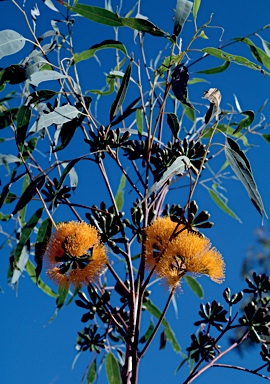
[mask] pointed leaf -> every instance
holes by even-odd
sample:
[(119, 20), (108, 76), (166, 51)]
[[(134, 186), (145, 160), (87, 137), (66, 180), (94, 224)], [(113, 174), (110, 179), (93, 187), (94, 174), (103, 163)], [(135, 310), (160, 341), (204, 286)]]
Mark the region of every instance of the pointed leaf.
[(75, 165), (80, 159), (81, 158), (77, 158), (73, 160), (66, 165), (63, 172), (62, 173), (58, 183), (58, 189), (60, 189), (63, 184), (64, 181), (66, 177)]
[(42, 263), (44, 254), (45, 254), (47, 242), (51, 235), (52, 229), (52, 223), (50, 218), (46, 218), (42, 223), (38, 231), (37, 238), (35, 244), (35, 256), (36, 270), (35, 268), (37, 278), (40, 274), (42, 269)]
[(120, 373), (119, 364), (118, 362), (112, 353), (111, 352), (107, 354), (106, 361), (106, 371), (108, 382), (108, 384), (122, 384), (121, 376)]
[(244, 57), (227, 53), (219, 49), (210, 47), (206, 47), (208, 48), (203, 48), (202, 51), (220, 59), (235, 63), (239, 65), (243, 65), (251, 69), (256, 70), (262, 71), (268, 75), (270, 74), (270, 73), (267, 72), (262, 70), (261, 66), (252, 62)]
[(96, 360), (95, 358), (91, 365), (88, 371), (86, 379), (87, 380), (87, 384), (91, 384), (96, 380), (97, 370)]
[(240, 222), (242, 221), (239, 218), (227, 205), (219, 196), (216, 191), (212, 190), (213, 189), (208, 189), (208, 191), (211, 197), (216, 204), (226, 213), (232, 217)]
[(257, 60), (261, 63), (268, 69), (270, 69), (270, 57), (261, 49), (257, 47), (256, 46), (250, 39), (246, 38), (236, 38), (233, 40), (237, 41), (242, 42), (248, 45), (252, 53), (252, 54), (255, 58)]
[(185, 0), (177, 0), (176, 10), (174, 24), (174, 28), (173, 32), (175, 36), (178, 36), (180, 33), (191, 11), (193, 4), (191, 1)]
[(130, 63), (127, 68), (123, 78), (122, 81), (122, 82), (118, 91), (116, 97), (111, 106), (110, 111), (110, 120), (111, 122), (118, 113), (124, 101), (128, 87), (131, 74), (131, 63)]
[(267, 216), (264, 207), (263, 203), (255, 182), (248, 159), (246, 157), (243, 151), (241, 151), (237, 143), (228, 137), (226, 140), (225, 153), (227, 159), (232, 169), (245, 188), (250, 198), (256, 209), (257, 209), (261, 216)]
[(138, 129), (138, 133), (141, 134), (143, 133), (143, 119), (142, 110), (143, 109), (140, 108), (136, 109), (136, 124)]
[[(110, 26), (116, 27), (120, 27), (123, 26), (122, 18), (118, 16), (118, 15), (103, 8), (81, 4), (77, 4), (71, 8), (72, 11), (79, 14), (88, 19), (96, 22)], [(66, 3), (63, 4), (67, 5)]]
[(195, 22), (196, 20), (198, 11), (200, 6), (201, 0), (194, 0), (193, 11), (193, 16)]
[(57, 147), (53, 149), (53, 152), (56, 152), (62, 150), (67, 147), (68, 143), (69, 144), (73, 137), (77, 128), (78, 128), (79, 124), (79, 120), (80, 119), (76, 118), (64, 123), (60, 129), (60, 132), (58, 137), (59, 145), (57, 145)]
[(47, 285), (41, 280), (36, 278), (35, 268), (33, 264), (29, 259), (28, 261), (25, 268), (29, 276), (34, 283), (46, 294), (51, 297), (56, 298), (58, 295)]
[(243, 129), (249, 127), (252, 123), (254, 121), (255, 115), (253, 111), (244, 111), (240, 113), (247, 116), (247, 117), (242, 120), (237, 127), (233, 133), (234, 134), (238, 133), (239, 132)]
[(10, 163), (20, 162), (20, 159), (16, 156), (9, 154), (0, 154), (0, 165), (6, 165)]
[(27, 264), (29, 257), (29, 253), (28, 248), (27, 246), (23, 246), (20, 253), (20, 256), (17, 262), (13, 272), (11, 280), (11, 284), (15, 284), (19, 279), (24, 270), (26, 264)]
[(123, 18), (122, 21), (123, 25), (124, 25), (132, 29), (137, 30), (141, 32), (148, 33), (154, 36), (158, 36), (162, 37), (166, 35), (166, 33), (160, 29), (151, 22), (145, 19), (141, 18)]
[(153, 332), (155, 327), (154, 324), (152, 320), (150, 320), (150, 323), (148, 328), (146, 332), (141, 338), (139, 342), (141, 343), (145, 343), (150, 337)]
[(75, 63), (88, 59), (95, 55), (96, 52), (100, 50), (105, 49), (111, 48), (120, 50), (121, 51), (127, 56), (127, 52), (125, 47), (121, 42), (114, 40), (105, 40), (98, 44), (93, 45), (93, 46), (79, 54), (74, 54), (73, 58)]
[(16, 53), (22, 49), (24, 47), (25, 43), (25, 38), (20, 34), (12, 30), (6, 29), (8, 30), (4, 30), (0, 31), (0, 59), (5, 56), (11, 55)]
[(58, 310), (64, 305), (66, 299), (69, 292), (69, 286), (60, 287), (59, 285), (58, 292), (58, 296), (56, 301), (56, 305)]
[(26, 135), (27, 130), (31, 117), (31, 111), (29, 107), (25, 105), (24, 105), (19, 109), (17, 117), (16, 143), (20, 152), (23, 152), (24, 142)]
[[(166, 319), (163, 319), (162, 324), (164, 326), (164, 330), (168, 341), (171, 343), (173, 348), (175, 352), (179, 353), (181, 349), (170, 326)], [(150, 300), (147, 300), (147, 302), (143, 304), (148, 311), (148, 312), (154, 316), (158, 319), (161, 317), (162, 313)]]
[(180, 127), (178, 119), (176, 115), (177, 114), (172, 113), (168, 113), (167, 116), (167, 124), (168, 124), (175, 139), (178, 139), (178, 135)]
[(19, 108), (14, 108), (7, 110), (0, 113), (0, 129), (2, 129), (8, 126), (16, 120)]
[(230, 61), (224, 61), (224, 63), (220, 66), (209, 69), (204, 70), (195, 72), (195, 73), (204, 74), (215, 74), (220, 73), (226, 70), (230, 65)]
[(191, 108), (195, 108), (188, 102), (188, 98), (187, 96), (188, 92), (187, 87), (189, 76), (188, 69), (182, 64), (178, 64), (175, 68), (172, 73), (171, 86), (172, 84), (172, 90), (176, 98), (184, 104), (185, 104)]
[(126, 178), (124, 174), (122, 174), (119, 185), (116, 195), (115, 200), (117, 207), (119, 211), (121, 210), (124, 204), (124, 191), (126, 182)]
[(63, 79), (69, 77), (58, 72), (50, 70), (44, 70), (39, 72), (34, 72), (30, 77), (30, 78), (29, 82), (34, 86), (38, 86), (41, 82), (55, 80)]
[(39, 102), (43, 102), (48, 100), (58, 94), (57, 92), (50, 90), (39, 90), (30, 94), (27, 99), (28, 103), (33, 104), (38, 104)]
[(204, 294), (202, 287), (194, 278), (188, 275), (186, 275), (185, 278), (186, 281), (189, 286), (194, 293), (201, 299), (203, 298)]
[(76, 117), (80, 112), (77, 108), (69, 104), (60, 107), (56, 107), (53, 112), (41, 115), (40, 119), (37, 122), (30, 130), (30, 132), (37, 132), (44, 128), (45, 128), (53, 124), (60, 125), (69, 122)]
[(37, 189), (40, 190), (43, 186), (45, 182), (45, 177), (46, 176), (43, 175), (36, 177), (29, 185), (25, 190), (19, 200), (15, 208), (12, 213), (14, 215), (28, 204), (37, 193)]

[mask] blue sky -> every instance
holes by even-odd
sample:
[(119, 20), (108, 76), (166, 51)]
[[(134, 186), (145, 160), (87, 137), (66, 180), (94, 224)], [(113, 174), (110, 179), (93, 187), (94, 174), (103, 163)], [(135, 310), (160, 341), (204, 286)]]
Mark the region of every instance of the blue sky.
[[(91, 358), (90, 353), (81, 354), (73, 370), (71, 366), (76, 354), (74, 347), (78, 331), (83, 328), (80, 318), (84, 311), (72, 304), (60, 311), (55, 321), (49, 323), (55, 308), (54, 300), (44, 295), (30, 280), (26, 273), (20, 280), (18, 290), (6, 284), (9, 250), (7, 246), (1, 252), (0, 264), (1, 308), (0, 325), (2, 330), (0, 338), (1, 354), (0, 378), (4, 384), (24, 383), (55, 384), (80, 384), (85, 369)], [(203, 276), (199, 280), (205, 291), (204, 302), (216, 299), (221, 300), (223, 290), (228, 286), (235, 292), (243, 288), (244, 283), (240, 278), (240, 270), (246, 248), (255, 241), (254, 229), (261, 224), (261, 218), (251, 203), (242, 185), (237, 181), (228, 180), (225, 185), (230, 207), (242, 219), (242, 224), (228, 216), (215, 205), (204, 188), (199, 188), (194, 197), (202, 209), (207, 209), (211, 214), (211, 220), (215, 223), (214, 227), (206, 232), (213, 244), (223, 255), (226, 263), (226, 281), (219, 286)], [(232, 64), (223, 74), (207, 77), (211, 84), (203, 84), (190, 90), (190, 100), (200, 100), (204, 88), (217, 87), (222, 93), (222, 108), (234, 103), (233, 93), (237, 95), (242, 110), (258, 110), (269, 95), (269, 77), (265, 77), (259, 72)], [(239, 0), (232, 5), (232, 2), (217, 2), (202, 0), (197, 25), (205, 23), (213, 12), (212, 25), (224, 27), (223, 41), (250, 33), (269, 23), (270, 6), (269, 2), (259, 2)], [(169, 344), (164, 351), (158, 351), (159, 339), (157, 338), (141, 364), (140, 383), (148, 383), (154, 379), (156, 384), (168, 382), (174, 384), (182, 382), (185, 370), (176, 375), (172, 374), (182, 359), (172, 352)], [(177, 293), (178, 319), (171, 305), (168, 316), (180, 344), (184, 349), (188, 346), (190, 333), (195, 332), (196, 328), (191, 324), (198, 319), (197, 312), (201, 301), (191, 292), (187, 285), (183, 283), (182, 292)], [(247, 154), (252, 166), (254, 176), (265, 205), (266, 212), (270, 215), (269, 190), (270, 171), (268, 166), (269, 160), (269, 148), (267, 144), (255, 137), (254, 147), (250, 148)], [(99, 25), (77, 18), (75, 24), (74, 44), (78, 53), (104, 39), (112, 37), (108, 27), (101, 29)], [(165, 1), (143, 0), (140, 11), (162, 29), (172, 31), (172, 10), (175, 6), (175, 0)], [(22, 16), (11, 2), (0, 1), (0, 21), (1, 29), (13, 29), (24, 35), (26, 28)], [(204, 384), (212, 380), (219, 380), (219, 384), (226, 384), (231, 380), (238, 382), (246, 380), (251, 384), (259, 383), (259, 379), (246, 374), (228, 370), (220, 370), (216, 368), (208, 371), (199, 378), (195, 383)], [(79, 68), (84, 90), (92, 89), (99, 85), (99, 77), (95, 75), (95, 71), (102, 73), (97, 62), (86, 61)], [(89, 205), (100, 202), (100, 191), (97, 187), (98, 183), (88, 178), (78, 186), (75, 197), (79, 196), (85, 189), (91, 198)], [(43, 3), (38, 2), (41, 14), (37, 22), (37, 35), (41, 34), (49, 28), (49, 20), (60, 16), (47, 8)], [(157, 286), (153, 295), (153, 300), (161, 309), (166, 300), (167, 293), (163, 286)], [(202, 41), (205, 46), (216, 45), (221, 33), (220, 27), (206, 31), (212, 39), (208, 42)], [(222, 64), (218, 60), (208, 59), (196, 66), (196, 71)], [(191, 37), (193, 29), (192, 22), (187, 22), (182, 33), (183, 45)], [(248, 48), (243, 45), (229, 47), (228, 52), (237, 53), (250, 57)], [(147, 37), (148, 57), (158, 49), (158, 42), (153, 38)], [(11, 58), (7, 57), (0, 61), (0, 66), (4, 67), (24, 57), (22, 52)], [(270, 31), (266, 30), (260, 34), (265, 40), (270, 41)], [(27, 13), (35, 3), (28, 0), (24, 6)], [(87, 168), (78, 169), (79, 180), (82, 180)], [(88, 4), (103, 6), (103, 1), (84, 1)], [(2, 185), (5, 185), (6, 170), (2, 169), (1, 174)], [(116, 191), (119, 180), (118, 173), (113, 181), (113, 187)], [(256, 357), (252, 355), (247, 359), (251, 369)], [(268, 104), (263, 112), (269, 121), (270, 116)], [(70, 158), (75, 156), (80, 148), (71, 149)], [(129, 6), (124, 3), (122, 15), (129, 11)], [(227, 363), (238, 357), (234, 356), (222, 360)], [(106, 383), (106, 377), (101, 375), (99, 383)], [(119, 31), (119, 41), (124, 36), (125, 32)], [(254, 41), (260, 47), (260, 39), (255, 37)], [(0, 153), (5, 152), (7, 147), (2, 147)], [(112, 1), (112, 7), (116, 8), (116, 1)], [(67, 214), (65, 220), (74, 219)], [(108, 63), (105, 70), (111, 70)], [(99, 111), (98, 119), (103, 119)], [(28, 45), (23, 52), (30, 50)], [(177, 197), (177, 190), (172, 196)], [(107, 57), (100, 55), (101, 60)]]

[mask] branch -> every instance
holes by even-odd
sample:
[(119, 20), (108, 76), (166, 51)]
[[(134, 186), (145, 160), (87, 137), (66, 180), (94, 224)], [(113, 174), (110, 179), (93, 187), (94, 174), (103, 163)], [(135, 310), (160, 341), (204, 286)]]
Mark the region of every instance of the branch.
[[(227, 368), (234, 369), (250, 373), (258, 376), (264, 379), (269, 380), (270, 380), (270, 377), (266, 376), (262, 374), (260, 374), (254, 370), (249, 369), (244, 367), (236, 366), (225, 364), (214, 364), (211, 366), (216, 367)], [(265, 367), (269, 364), (267, 363), (262, 367)]]

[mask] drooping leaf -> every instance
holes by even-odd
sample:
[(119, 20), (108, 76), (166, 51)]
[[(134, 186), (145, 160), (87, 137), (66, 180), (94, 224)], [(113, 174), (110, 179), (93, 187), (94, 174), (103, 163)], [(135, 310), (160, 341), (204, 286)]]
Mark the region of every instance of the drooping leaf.
[(93, 384), (96, 379), (97, 371), (97, 367), (96, 360), (95, 358), (91, 365), (89, 369), (86, 377), (87, 383), (88, 384)]
[(226, 142), (225, 148), (225, 152), (226, 158), (235, 174), (242, 183), (246, 190), (251, 201), (262, 217), (263, 215), (267, 216), (264, 207), (263, 203), (255, 182), (249, 162), (246, 156), (243, 151), (241, 151), (237, 143), (232, 139), (227, 137)]
[(244, 57), (227, 53), (219, 49), (211, 47), (207, 47), (202, 49), (203, 52), (207, 53), (212, 56), (216, 57), (222, 60), (227, 60), (225, 61), (233, 62), (239, 65), (242, 65), (254, 70), (258, 70), (269, 75), (270, 73), (267, 72), (262, 70), (261, 66), (252, 62)]
[(122, 18), (122, 21), (123, 25), (135, 30), (137, 30), (141, 32), (148, 33), (154, 36), (159, 36), (161, 37), (166, 35), (166, 33), (160, 29), (151, 22), (148, 20), (141, 18)]
[(56, 298), (58, 295), (47, 285), (40, 279), (37, 279), (36, 277), (35, 268), (33, 264), (29, 259), (25, 267), (25, 270), (31, 279), (38, 287), (40, 289), (47, 295), (51, 297)]
[(31, 104), (37, 104), (37, 103), (46, 101), (57, 95), (58, 93), (52, 90), (39, 90), (30, 94), (27, 99), (27, 102)]
[[(77, 4), (71, 8), (72, 11), (79, 14), (84, 17), (95, 22), (103, 24), (114, 27), (119, 27), (123, 26), (122, 18), (120, 17), (116, 14), (110, 11), (103, 8), (81, 4)], [(66, 3), (63, 4), (67, 5)]]
[[(74, 167), (73, 167), (69, 170), (68, 174), (70, 181), (70, 186), (74, 191), (77, 186), (78, 184), (78, 176), (77, 172), (76, 172)], [(68, 167), (70, 163), (68, 163), (62, 162), (62, 166), (65, 168), (67, 165)]]
[(141, 134), (143, 133), (143, 119), (142, 110), (141, 108), (137, 108), (136, 111), (136, 124), (138, 129), (138, 133)]
[(270, 134), (262, 134), (262, 136), (267, 143), (270, 143)]
[(251, 111), (244, 111), (240, 113), (247, 116), (247, 117), (242, 120), (238, 125), (233, 134), (235, 134), (241, 131), (241, 130), (250, 126), (254, 120), (255, 116), (254, 112), (250, 110)]
[(59, 13), (60, 11), (56, 8), (51, 0), (42, 0), (47, 7), (52, 10)]
[(270, 57), (270, 43), (265, 40), (259, 35), (257, 33), (257, 35), (260, 39), (262, 43), (265, 53)]
[(182, 30), (183, 27), (191, 11), (193, 4), (191, 1), (185, 0), (177, 0), (175, 17), (174, 22), (174, 26), (173, 35), (178, 36)]
[(30, 77), (29, 81), (33, 86), (37, 86), (42, 82), (54, 80), (58, 80), (60, 79), (67, 78), (67, 75), (64, 75), (56, 71), (48, 70), (44, 70), (39, 72), (34, 72)]
[(58, 183), (58, 189), (60, 189), (63, 184), (65, 179), (69, 173), (75, 165), (80, 159), (81, 158), (77, 158), (71, 161), (65, 166)]
[(37, 281), (36, 275), (35, 268), (33, 264), (29, 259), (25, 267), (25, 269), (32, 280), (44, 293), (51, 297), (56, 298), (58, 295), (47, 285), (41, 280), (39, 278)]
[(100, 50), (111, 48), (119, 50), (125, 54), (127, 56), (127, 52), (125, 47), (121, 42), (114, 40), (105, 40), (98, 44), (96, 44), (92, 46), (87, 50), (86, 50), (79, 54), (74, 54), (73, 58), (75, 63), (77, 63), (83, 60), (86, 60), (90, 58), (95, 55), (96, 52)]
[(40, 274), (42, 269), (42, 263), (44, 254), (45, 254), (47, 242), (51, 235), (52, 229), (52, 223), (50, 218), (46, 218), (42, 223), (38, 231), (37, 238), (35, 244), (35, 259), (36, 267), (35, 269), (36, 273), (36, 277), (39, 277)]
[(141, 97), (139, 95), (139, 97), (132, 101), (125, 109), (125, 110), (120, 114), (110, 123), (111, 127), (116, 125), (118, 124), (129, 116), (136, 111), (138, 110), (134, 107), (136, 107), (139, 101), (141, 101)]
[(28, 106), (24, 105), (19, 109), (17, 117), (16, 143), (20, 152), (24, 151), (23, 150), (24, 142), (26, 135), (27, 130), (31, 117), (31, 110)]
[(204, 74), (210, 74), (208, 75), (220, 73), (226, 70), (230, 65), (230, 61), (224, 61), (224, 63), (220, 66), (219, 66), (209, 69), (198, 71), (195, 73)]
[(106, 358), (106, 375), (107, 373), (108, 384), (121, 384), (122, 382), (120, 373), (119, 364), (115, 357), (114, 356), (111, 352), (109, 352)]
[(0, 129), (2, 129), (8, 126), (13, 122), (16, 121), (19, 108), (11, 108), (11, 109), (4, 111), (1, 113), (0, 114)]
[(124, 192), (126, 180), (126, 176), (123, 174), (122, 174), (118, 188), (115, 198), (115, 200), (117, 207), (119, 211), (121, 210), (124, 204)]
[(258, 47), (249, 39), (245, 37), (246, 38), (236, 38), (233, 40), (237, 41), (242, 42), (248, 45), (252, 53), (252, 54), (255, 58), (257, 60), (262, 64), (268, 69), (270, 69), (270, 58), (263, 50)]
[(241, 222), (240, 218), (228, 207), (226, 202), (222, 200), (215, 190), (213, 189), (208, 189), (208, 191), (210, 195), (213, 200), (217, 205), (220, 208), (226, 213), (232, 217), (240, 222)]
[(80, 112), (77, 108), (72, 105), (68, 104), (67, 105), (56, 107), (53, 112), (41, 115), (40, 119), (37, 122), (30, 130), (30, 132), (37, 132), (44, 128), (45, 128), (53, 124), (60, 125), (69, 122), (75, 118)]
[(126, 70), (119, 89), (117, 93), (116, 97), (111, 106), (110, 111), (110, 120), (111, 122), (118, 113), (124, 101), (128, 87), (131, 74), (131, 70), (132, 66), (130, 62)]
[(0, 59), (3, 57), (14, 54), (18, 52), (24, 47), (25, 43), (25, 39), (22, 35), (15, 31), (7, 29), (8, 30), (4, 30), (0, 31)]
[(146, 332), (141, 338), (139, 341), (141, 343), (145, 343), (149, 339), (153, 332), (155, 327), (153, 322), (154, 321), (150, 320), (150, 323), (148, 328)]
[(188, 94), (187, 87), (189, 76), (188, 69), (182, 64), (178, 64), (175, 68), (172, 73), (172, 81), (171, 79), (172, 90), (176, 98), (184, 104), (188, 105), (190, 108), (194, 108), (190, 103), (188, 100)]
[(188, 275), (186, 275), (185, 278), (186, 281), (189, 286), (194, 293), (201, 299), (202, 299), (204, 295), (202, 287), (198, 282), (197, 280), (192, 277)]
[(59, 285), (58, 292), (58, 296), (56, 302), (56, 306), (58, 310), (61, 309), (64, 304), (69, 292), (69, 286), (60, 287)]
[(11, 280), (11, 284), (16, 284), (24, 270), (29, 258), (29, 251), (27, 246), (26, 245), (22, 247), (19, 258), (16, 263), (12, 276)]
[[(175, 352), (179, 353), (181, 349), (170, 326), (166, 319), (163, 319), (162, 324), (163, 325), (167, 340), (171, 343), (173, 348)], [(147, 302), (143, 304), (148, 311), (148, 312), (154, 316), (158, 319), (161, 317), (162, 313), (150, 300), (147, 300)]]
[(39, 190), (43, 187), (45, 180), (45, 175), (41, 175), (41, 176), (36, 177), (29, 185), (25, 190), (19, 200), (12, 213), (14, 215), (28, 204), (37, 193), (37, 189)]
[(179, 122), (177, 116), (173, 113), (168, 113), (167, 116), (167, 124), (168, 124), (175, 139), (178, 139), (178, 135), (180, 127)]
[(18, 157), (11, 154), (0, 154), (0, 166), (2, 165), (6, 165), (10, 163), (20, 162), (20, 159)]
[(54, 153), (55, 152), (62, 150), (67, 147), (68, 143), (69, 144), (73, 137), (77, 128), (78, 128), (79, 124), (79, 120), (80, 119), (76, 118), (64, 123), (60, 129), (60, 132), (58, 138), (59, 143), (56, 148), (53, 149)]
[(7, 82), (10, 84), (18, 84), (23, 82), (27, 79), (26, 68), (27, 67), (20, 65), (14, 64), (2, 70), (0, 74), (0, 85), (2, 85)]

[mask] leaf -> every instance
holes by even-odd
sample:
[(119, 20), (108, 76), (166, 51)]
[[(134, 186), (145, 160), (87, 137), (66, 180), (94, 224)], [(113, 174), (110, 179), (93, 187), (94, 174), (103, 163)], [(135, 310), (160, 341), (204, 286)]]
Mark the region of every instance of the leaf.
[(36, 274), (36, 277), (39, 277), (40, 274), (42, 269), (42, 265), (43, 257), (46, 251), (46, 246), (49, 238), (50, 238), (52, 230), (52, 223), (50, 218), (46, 218), (42, 223), (39, 228), (35, 244), (35, 260), (36, 266), (35, 270)]
[(59, 286), (58, 291), (58, 296), (56, 300), (56, 304), (58, 311), (64, 304), (66, 299), (69, 292), (69, 286), (62, 286), (64, 287)]
[(76, 117), (80, 112), (77, 108), (69, 104), (66, 105), (58, 107), (56, 107), (53, 112), (41, 115), (40, 119), (37, 122), (30, 130), (30, 132), (37, 132), (44, 128), (45, 128), (53, 124), (60, 125), (69, 122)]
[(138, 133), (141, 134), (143, 133), (143, 119), (142, 110), (141, 108), (137, 108), (136, 111), (136, 124), (138, 129)]
[(193, 15), (194, 21), (196, 21), (198, 12), (200, 6), (201, 0), (194, 0), (193, 11)]
[(144, 343), (149, 339), (153, 332), (155, 327), (154, 328), (154, 324), (152, 320), (150, 320), (150, 323), (148, 328), (146, 332), (141, 338), (139, 341), (140, 343)]
[(237, 220), (241, 223), (241, 221), (239, 218), (227, 205), (218, 195), (217, 192), (212, 189), (208, 189), (208, 191), (210, 195), (213, 200), (219, 207), (220, 208), (226, 213), (232, 217)]
[(64, 170), (62, 174), (58, 183), (58, 189), (60, 189), (63, 182), (66, 176), (68, 175), (70, 179), (70, 184), (71, 188), (75, 189), (77, 187), (78, 183), (78, 176), (74, 168), (73, 168), (76, 163), (81, 159), (79, 157), (78, 159), (74, 159), (74, 160), (68, 163), (64, 162), (62, 162), (62, 166), (64, 167)]
[(41, 175), (41, 176), (36, 177), (29, 185), (25, 190), (19, 200), (12, 213), (12, 215), (14, 215), (28, 204), (36, 194), (38, 189), (39, 191), (43, 186), (45, 182), (45, 175)]
[(173, 35), (178, 36), (182, 30), (183, 27), (191, 11), (193, 4), (191, 1), (183, 0), (177, 0), (175, 17), (174, 22), (174, 26)]
[(176, 115), (177, 114), (172, 113), (168, 113), (167, 116), (167, 124), (168, 124), (175, 139), (178, 139), (178, 135), (180, 127), (178, 119)]
[(60, 12), (54, 5), (51, 0), (43, 0), (44, 4), (50, 9), (54, 11), (59, 13)]
[(24, 142), (26, 135), (27, 130), (31, 117), (31, 111), (29, 107), (25, 105), (24, 105), (18, 110), (17, 120), (16, 139), (16, 143), (20, 152), (23, 152)]
[(135, 30), (146, 33), (148, 33), (154, 36), (158, 36), (162, 37), (166, 35), (166, 33), (160, 29), (151, 22), (145, 19), (141, 18), (137, 17), (139, 18), (122, 18), (122, 21), (123, 25)]
[(10, 163), (19, 162), (20, 162), (20, 159), (16, 156), (9, 154), (0, 154), (0, 165), (6, 165)]
[[(162, 322), (163, 327), (164, 325), (164, 329), (166, 336), (167, 340), (171, 343), (173, 348), (175, 352), (179, 353), (181, 349), (170, 326), (166, 319), (164, 318)], [(147, 309), (149, 313), (156, 317), (158, 319), (160, 318), (162, 314), (160, 310), (150, 301), (152, 300), (147, 300), (144, 304), (145, 308)]]
[(268, 69), (270, 69), (270, 57), (261, 49), (257, 47), (256, 46), (250, 39), (246, 38), (234, 38), (233, 40), (237, 41), (242, 42), (248, 45), (252, 53), (252, 54), (255, 58), (257, 60), (261, 63)]
[(255, 115), (253, 111), (244, 111), (240, 113), (247, 116), (247, 117), (242, 120), (238, 125), (233, 134), (235, 134), (239, 132), (243, 129), (249, 127), (252, 123), (254, 121)]
[(270, 134), (262, 134), (262, 136), (267, 143), (270, 143)]
[[(120, 17), (116, 14), (105, 9), (99, 7), (91, 6), (83, 4), (76, 4), (76, 5), (70, 8), (73, 12), (77, 13), (90, 20), (103, 24), (110, 26), (116, 27), (120, 27), (123, 26), (122, 18)], [(67, 6), (66, 2), (63, 4)]]
[(8, 126), (17, 119), (17, 115), (19, 108), (11, 108), (11, 109), (4, 111), (1, 113), (0, 114), (0, 129), (2, 129)]
[(20, 34), (15, 31), (7, 29), (8, 30), (4, 30), (0, 31), (0, 59), (3, 57), (14, 54), (18, 52), (24, 47), (25, 43), (25, 38)]
[(31, 104), (38, 104), (39, 102), (43, 102), (48, 100), (58, 94), (57, 92), (50, 90), (39, 90), (30, 94), (27, 99), (27, 102)]
[(122, 174), (119, 185), (116, 195), (115, 200), (117, 207), (119, 211), (121, 210), (124, 204), (124, 191), (126, 180), (126, 176), (123, 174)]
[(11, 280), (11, 284), (15, 284), (19, 279), (24, 270), (26, 264), (29, 258), (29, 254), (28, 247), (24, 245), (21, 251), (20, 256), (17, 262), (13, 272)]
[(96, 360), (95, 358), (91, 365), (88, 371), (86, 379), (87, 380), (87, 384), (90, 384), (94, 382), (96, 378), (97, 372)]
[(67, 147), (68, 143), (69, 144), (73, 137), (77, 128), (79, 125), (79, 120), (80, 119), (76, 118), (64, 123), (60, 129), (60, 134), (59, 132), (58, 140), (60, 143), (57, 147), (53, 149), (53, 152), (58, 152), (56, 151), (62, 150)]
[(48, 70), (44, 70), (39, 72), (34, 72), (30, 77), (29, 82), (34, 86), (38, 86), (41, 82), (55, 80), (63, 79), (69, 77), (66, 75), (64, 75), (56, 71)]
[(120, 374), (119, 363), (111, 352), (109, 352), (106, 358), (106, 371), (108, 382), (108, 384), (122, 384), (121, 376)]
[(121, 42), (114, 40), (105, 40), (98, 44), (96, 44), (92, 46), (87, 50), (86, 50), (79, 54), (74, 54), (73, 58), (75, 63), (88, 59), (95, 55), (96, 52), (100, 50), (105, 49), (111, 48), (120, 50), (122, 52), (127, 56), (127, 52), (125, 47)]
[(201, 299), (203, 298), (204, 294), (202, 287), (197, 281), (197, 280), (192, 277), (188, 275), (186, 275), (185, 278), (186, 281), (189, 286), (194, 293)]
[[(203, 48), (202, 51), (220, 59), (235, 63), (239, 65), (243, 65), (251, 69), (256, 70), (262, 71), (262, 67), (252, 62), (244, 57), (227, 53), (219, 49), (210, 47), (206, 47), (208, 48)], [(263, 71), (264, 74), (265, 72), (268, 76), (270, 73)]]
[(36, 285), (46, 294), (51, 297), (56, 298), (57, 298), (58, 295), (47, 285), (41, 280), (36, 278), (35, 268), (33, 264), (29, 259), (25, 267), (25, 268), (29, 276)]
[(184, 156), (179, 156), (163, 174), (161, 178), (158, 182), (155, 182), (149, 190), (149, 191), (146, 197), (147, 198), (154, 192), (155, 192), (165, 184), (169, 179), (178, 174), (183, 174), (185, 171), (190, 165), (190, 161), (188, 157)]
[(225, 152), (226, 158), (230, 165), (232, 169), (245, 188), (251, 201), (262, 217), (265, 215), (267, 217), (262, 200), (253, 177), (251, 168), (248, 160), (245, 155), (243, 151), (241, 151), (238, 145), (235, 141), (230, 138), (226, 138)]
[(184, 104), (185, 104), (191, 108), (195, 108), (188, 102), (187, 92), (188, 94), (187, 87), (189, 76), (188, 69), (182, 64), (178, 64), (175, 68), (172, 73), (171, 86), (172, 84), (172, 90), (176, 98)]
[(195, 72), (195, 73), (202, 74), (215, 74), (223, 72), (230, 66), (230, 61), (224, 61), (224, 63), (220, 66), (209, 69), (204, 70)]
[(110, 111), (110, 120), (111, 122), (118, 113), (124, 101), (128, 87), (131, 74), (131, 63), (130, 63), (127, 68), (126, 70), (119, 89), (117, 93), (116, 97), (111, 106)]
[(270, 57), (270, 43), (263, 39), (260, 35), (256, 34), (260, 39), (261, 41), (266, 54)]

